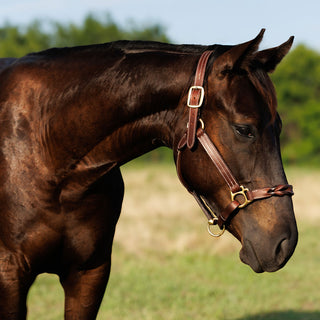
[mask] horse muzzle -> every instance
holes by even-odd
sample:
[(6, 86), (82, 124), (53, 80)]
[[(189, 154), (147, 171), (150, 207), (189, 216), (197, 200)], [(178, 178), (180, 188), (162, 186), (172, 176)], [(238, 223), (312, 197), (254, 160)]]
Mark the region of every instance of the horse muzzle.
[(240, 258), (242, 262), (250, 266), (256, 273), (269, 272), (274, 272), (285, 266), (285, 265), (292, 255), (297, 244), (298, 236), (297, 228), (295, 223), (292, 223), (292, 225), (288, 227), (286, 231), (282, 233), (276, 232), (272, 234), (265, 233), (264, 235), (260, 235), (259, 239), (255, 239), (256, 235), (252, 238), (248, 236), (244, 236), (242, 242), (242, 248), (240, 251)]

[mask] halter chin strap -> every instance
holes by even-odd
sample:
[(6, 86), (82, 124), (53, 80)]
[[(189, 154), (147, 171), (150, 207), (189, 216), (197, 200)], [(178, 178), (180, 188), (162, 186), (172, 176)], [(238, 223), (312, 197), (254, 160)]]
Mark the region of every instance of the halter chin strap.
[[(200, 58), (198, 64), (195, 77), (194, 85), (190, 88), (188, 96), (187, 104), (189, 108), (189, 121), (187, 127), (187, 131), (180, 140), (177, 148), (178, 150), (176, 164), (178, 177), (182, 183), (194, 197), (208, 219), (208, 230), (211, 235), (216, 236), (220, 236), (224, 232), (226, 224), (228, 224), (237, 212), (248, 205), (252, 202), (257, 200), (269, 198), (273, 196), (291, 196), (294, 194), (291, 185), (285, 184), (279, 185), (269, 188), (264, 188), (250, 191), (249, 189), (239, 184), (212, 141), (204, 130), (204, 122), (199, 117), (199, 111), (204, 99), (204, 90), (203, 85), (206, 66), (209, 58), (213, 51), (205, 51)], [(230, 190), (231, 198), (231, 202), (217, 216), (211, 209), (204, 198), (200, 195), (191, 187), (187, 184), (183, 177), (181, 169), (181, 161), (182, 151), (186, 148), (192, 149), (197, 139), (221, 175), (224, 179)], [(218, 225), (221, 231), (217, 233), (213, 233), (210, 228), (215, 225)], [(197, 128), (199, 123), (201, 123), (201, 127)]]

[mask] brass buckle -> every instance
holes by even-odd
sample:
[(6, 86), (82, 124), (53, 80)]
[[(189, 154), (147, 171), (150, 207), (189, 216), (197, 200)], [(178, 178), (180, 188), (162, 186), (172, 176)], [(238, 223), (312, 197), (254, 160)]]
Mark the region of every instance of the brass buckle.
[[(202, 105), (204, 98), (204, 88), (201, 86), (191, 86), (189, 90), (188, 95), (187, 106), (191, 108), (198, 108)], [(193, 90), (200, 90), (200, 96), (198, 104), (192, 105), (191, 103), (191, 99)]]
[(248, 193), (249, 189), (244, 187), (242, 185), (240, 186), (241, 190), (240, 191), (233, 193), (231, 190), (231, 201), (234, 201), (237, 196), (242, 196), (244, 198), (244, 202), (239, 205), (239, 208), (243, 208), (247, 206), (247, 205), (253, 201), (249, 200), (248, 199), (246, 193), (247, 191)]
[(217, 226), (218, 219), (215, 214), (214, 217), (215, 218), (208, 220), (208, 224), (207, 229), (209, 234), (214, 237), (218, 237), (222, 236), (225, 231), (225, 226), (224, 224), (222, 229), (220, 229), (220, 226), (217, 232), (213, 231), (213, 226)]

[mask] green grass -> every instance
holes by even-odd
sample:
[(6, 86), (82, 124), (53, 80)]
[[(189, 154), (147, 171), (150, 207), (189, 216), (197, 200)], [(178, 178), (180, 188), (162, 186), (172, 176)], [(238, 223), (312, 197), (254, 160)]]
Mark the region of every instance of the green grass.
[[(211, 238), (206, 234), (201, 212), (188, 197), (185, 190), (179, 187), (173, 167), (163, 166), (151, 170), (147, 168), (127, 167), (125, 174), (128, 201), (124, 208), (119, 224), (113, 254), (113, 261), (110, 281), (98, 316), (99, 320), (164, 320), (206, 320), (320, 320), (320, 243), (319, 239), (320, 213), (318, 209), (320, 172), (294, 169), (288, 171), (289, 181), (294, 184), (296, 193), (294, 200), (298, 220), (299, 240), (297, 248), (293, 256), (283, 269), (274, 273), (255, 274), (249, 267), (241, 263), (238, 255), (239, 247), (235, 241), (226, 235), (217, 240)], [(63, 292), (56, 277), (51, 275), (41, 275), (31, 290), (28, 301), (30, 320), (54, 320), (63, 319)], [(142, 197), (148, 193), (150, 204)], [(164, 204), (170, 203), (170, 210), (166, 207)], [(175, 207), (174, 199), (178, 199), (178, 203)], [(151, 195), (151, 190), (155, 190), (155, 195)]]
[[(320, 291), (318, 287), (320, 276), (320, 258), (319, 225), (302, 225), (300, 229), (300, 240), (294, 256), (284, 268), (276, 273), (266, 274), (256, 274), (248, 267), (242, 264), (239, 260), (237, 252), (213, 255), (207, 254), (201, 250), (181, 253), (154, 253), (150, 252), (142, 257), (128, 253), (119, 246), (115, 245), (112, 271), (110, 281), (101, 308), (98, 319), (126, 320), (139, 319), (166, 320), (195, 319), (266, 320), (311, 320), (320, 319)], [(63, 297), (56, 276), (42, 276), (39, 282), (33, 287), (29, 297), (30, 315), (29, 319), (63, 319)]]
[[(283, 270), (272, 274), (254, 274), (250, 268), (240, 263), (237, 252), (212, 256), (197, 251), (159, 256), (150, 255), (147, 259), (139, 259), (125, 255), (120, 248), (116, 248), (118, 257), (115, 262), (109, 288), (100, 313), (100, 319), (210, 319), (286, 319), (320, 319), (320, 291), (317, 285), (320, 279), (319, 267), (320, 263), (320, 245), (317, 240), (319, 232), (318, 226), (302, 227), (299, 245), (293, 258)], [(266, 316), (258, 318), (262, 313)]]

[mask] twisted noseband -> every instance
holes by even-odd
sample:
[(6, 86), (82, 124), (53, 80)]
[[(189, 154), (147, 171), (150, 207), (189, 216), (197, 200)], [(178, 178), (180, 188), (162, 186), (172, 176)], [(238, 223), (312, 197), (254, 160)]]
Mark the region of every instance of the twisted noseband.
[[(285, 184), (279, 185), (269, 188), (250, 190), (239, 184), (212, 141), (206, 133), (204, 129), (204, 122), (199, 116), (199, 110), (203, 102), (205, 92), (203, 87), (204, 77), (208, 60), (213, 51), (205, 51), (201, 56), (198, 62), (195, 77), (194, 84), (189, 90), (187, 104), (189, 108), (189, 120), (186, 132), (180, 140), (177, 148), (178, 150), (176, 164), (178, 177), (182, 183), (193, 196), (202, 209), (208, 220), (208, 230), (211, 235), (215, 236), (219, 236), (223, 234), (225, 227), (231, 220), (239, 210), (245, 207), (255, 200), (259, 200), (269, 198), (273, 196), (291, 196), (294, 194), (291, 185)], [(183, 177), (181, 169), (181, 163), (182, 151), (186, 148), (192, 149), (195, 144), (196, 140), (198, 140), (223, 178), (230, 189), (231, 197), (231, 202), (217, 215), (213, 212), (201, 195), (200, 195), (190, 186), (186, 182)], [(213, 233), (210, 228), (215, 225), (219, 225), (220, 231), (217, 233)], [(201, 127), (197, 128), (200, 122)]]

